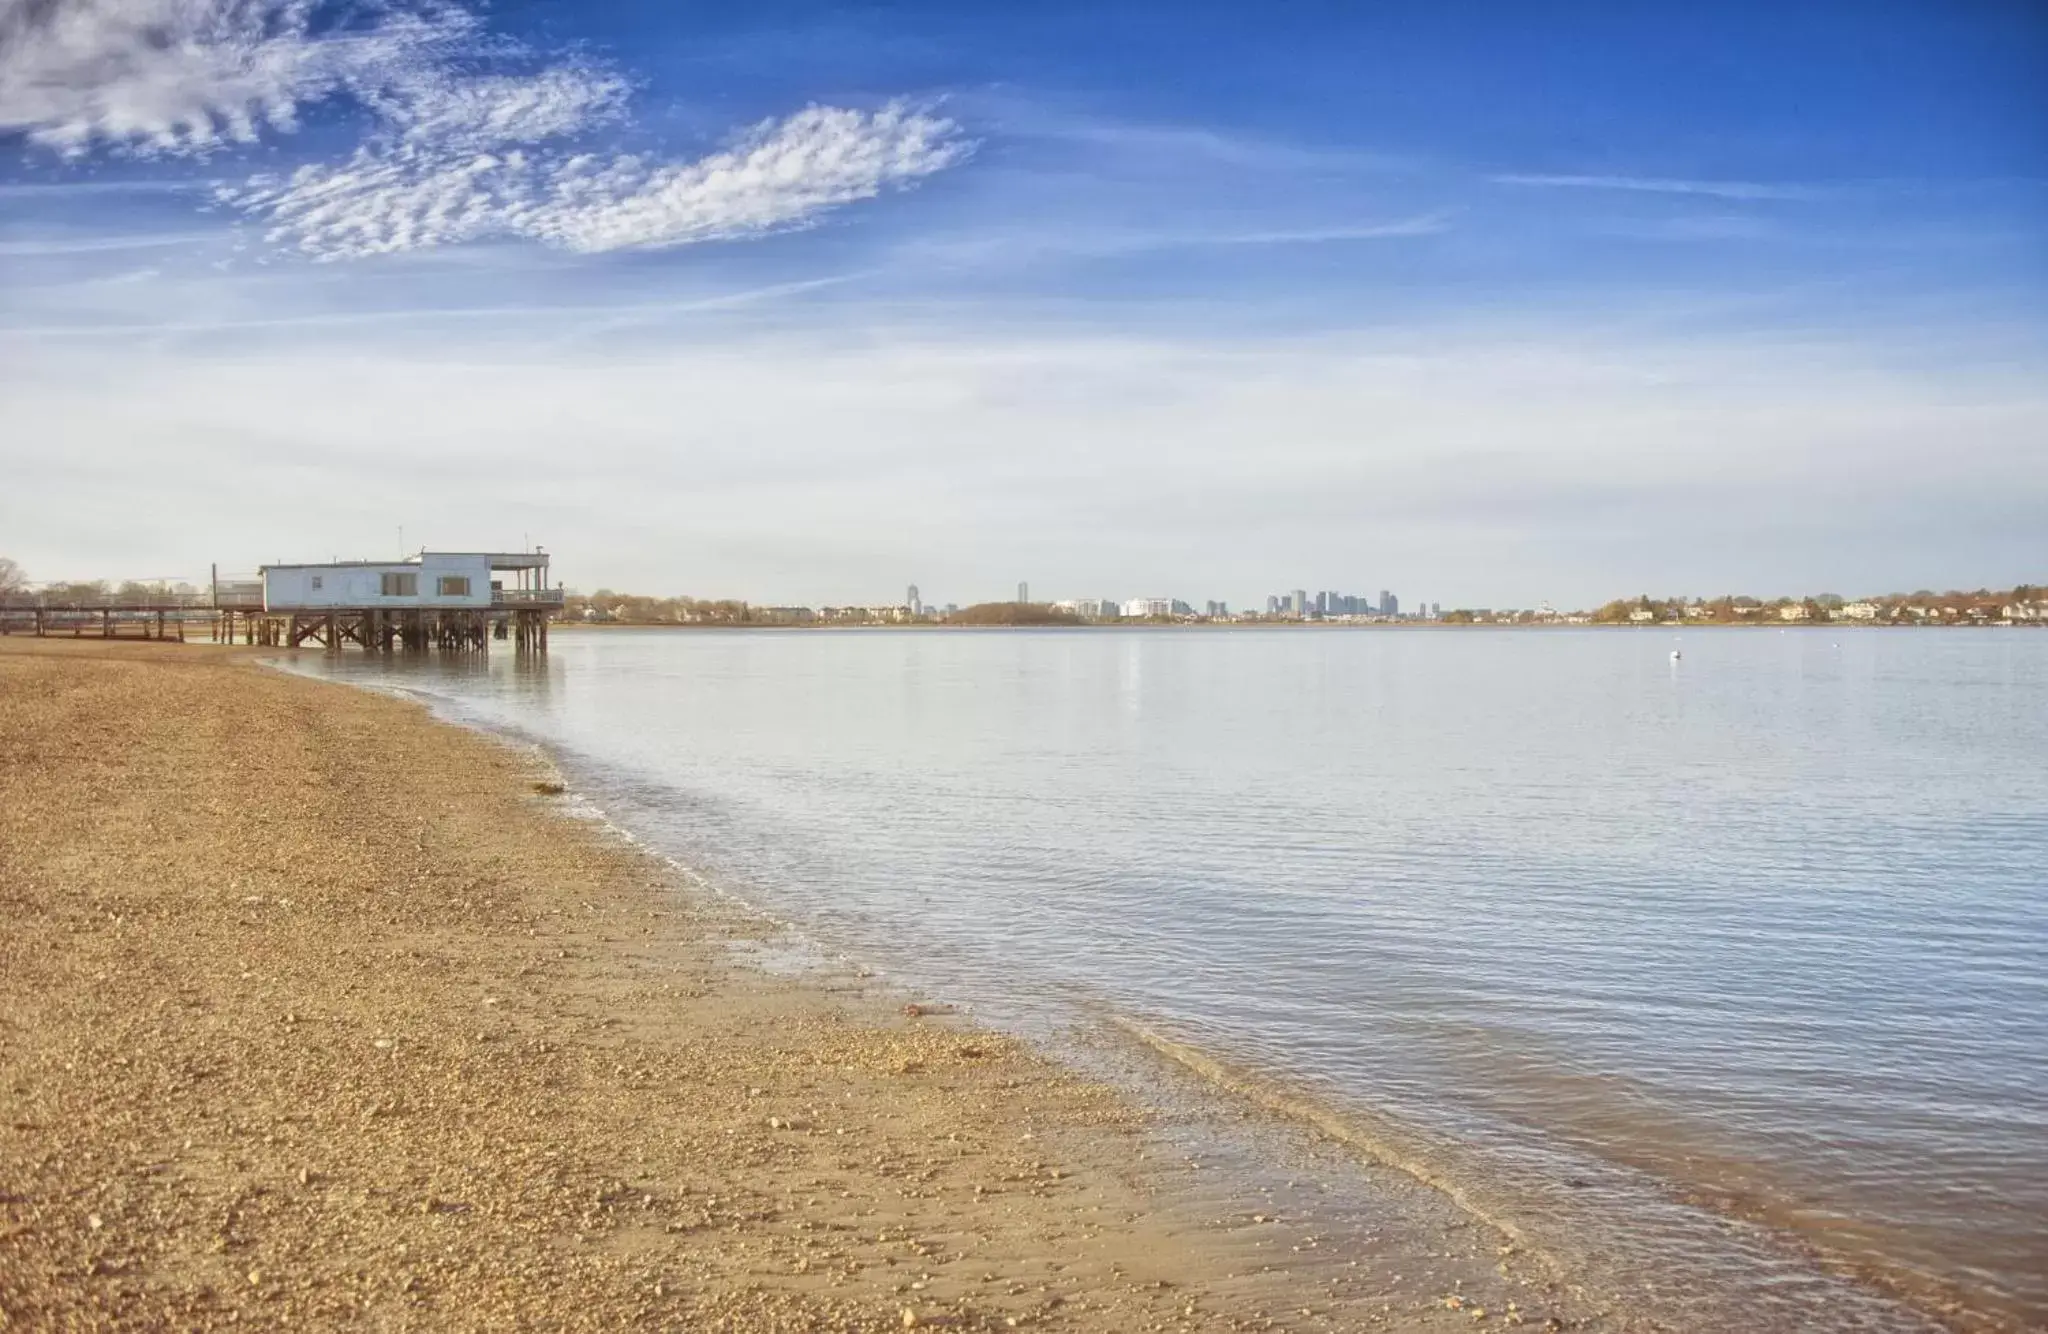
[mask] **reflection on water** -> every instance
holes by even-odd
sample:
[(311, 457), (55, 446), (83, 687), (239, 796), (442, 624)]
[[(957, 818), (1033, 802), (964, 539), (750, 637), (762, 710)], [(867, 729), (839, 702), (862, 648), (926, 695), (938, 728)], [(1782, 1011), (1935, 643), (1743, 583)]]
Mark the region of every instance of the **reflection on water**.
[(500, 645), (495, 653), (435, 652), (328, 655), (302, 652), (276, 659), (279, 664), (307, 674), (342, 677), (359, 683), (419, 696), (449, 707), (464, 699), (475, 698), (522, 704), (545, 702), (556, 687), (550, 658), (546, 654), (517, 655)]
[(2023, 1328), (2048, 1319), (2048, 1187), (2048, 634), (1821, 630), (1690, 633), (1680, 662), (1658, 632), (1015, 632), (558, 634), (548, 660), (318, 659), (306, 665), (426, 692), (454, 715), (546, 740), (603, 807), (657, 846), (865, 961), (1040, 1036), (1106, 1009), (1263, 1082), (1297, 1112), (1328, 1118), (1364, 1150), (1399, 1159), (1632, 1301), (1662, 1304), (1679, 1323), (1910, 1328), (1820, 1277), (1799, 1251), (1969, 1321)]

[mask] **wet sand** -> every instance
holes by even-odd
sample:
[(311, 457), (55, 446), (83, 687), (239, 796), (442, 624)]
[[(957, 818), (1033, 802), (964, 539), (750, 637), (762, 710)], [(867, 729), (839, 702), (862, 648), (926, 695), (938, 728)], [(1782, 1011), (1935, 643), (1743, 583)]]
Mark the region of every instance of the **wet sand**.
[(1146, 1110), (1004, 1038), (853, 985), (773, 977), (740, 965), (728, 945), (764, 931), (739, 909), (677, 886), (667, 868), (596, 823), (564, 815), (542, 758), (433, 720), (412, 703), (262, 669), (248, 652), (202, 646), (0, 639), (0, 1328), (720, 1329), (1274, 1329), (1629, 1328), (1628, 1320), (1575, 1313), (1545, 1275), (1520, 1273), (1488, 1232), (1406, 1178), (1359, 1169), (1379, 1213), (1359, 1236), (1325, 1237), (1194, 1180)]

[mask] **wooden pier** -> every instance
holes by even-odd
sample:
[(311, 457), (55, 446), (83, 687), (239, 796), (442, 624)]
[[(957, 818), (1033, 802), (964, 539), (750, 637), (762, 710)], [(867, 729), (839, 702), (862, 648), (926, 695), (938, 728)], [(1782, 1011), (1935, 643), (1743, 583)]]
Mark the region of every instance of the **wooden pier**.
[(182, 642), (198, 637), (209, 642), (297, 649), (315, 647), (335, 653), (350, 645), (381, 652), (487, 652), (493, 642), (508, 643), (520, 654), (547, 652), (551, 609), (540, 607), (494, 607), (482, 610), (340, 608), (315, 612), (269, 612), (258, 606), (211, 606), (189, 602), (49, 602), (17, 597), (0, 600), (0, 635), (23, 634), (44, 637), (138, 638)]
[[(176, 593), (156, 590), (142, 597), (113, 594), (87, 597), (19, 592), (0, 596), (0, 634), (185, 640), (199, 634), (214, 642), (291, 649), (317, 647), (336, 654), (350, 644), (371, 652), (487, 653), (493, 642), (509, 643), (521, 656), (547, 652), (550, 617), (562, 606), (562, 590), (546, 586), (549, 556), (539, 550), (517, 553), (425, 553), (405, 561), (336, 563), (325, 566), (265, 567), (260, 578), (223, 581), (216, 572), (208, 591)], [(333, 597), (337, 589), (357, 588), (364, 596)]]
[(487, 610), (340, 608), (315, 611), (271, 612), (255, 608), (221, 608), (213, 630), (215, 641), (290, 648), (314, 646), (338, 653), (348, 644), (380, 652), (405, 651), (486, 652), (493, 641), (510, 642), (519, 654), (546, 652), (550, 609), (535, 607), (493, 607)]
[(214, 617), (210, 609), (196, 609), (185, 600), (48, 602), (29, 596), (0, 597), (0, 634), (28, 633), (40, 638), (63, 634), (71, 637), (136, 638), (185, 641), (188, 622), (195, 619), (209, 621)]

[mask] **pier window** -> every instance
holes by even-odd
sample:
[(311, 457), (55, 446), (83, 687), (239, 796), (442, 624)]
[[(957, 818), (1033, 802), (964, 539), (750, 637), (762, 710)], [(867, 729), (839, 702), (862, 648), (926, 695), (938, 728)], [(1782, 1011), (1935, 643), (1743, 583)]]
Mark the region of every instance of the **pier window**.
[(408, 597), (417, 595), (417, 574), (410, 572), (386, 572), (381, 575), (381, 595), (389, 597)]
[(439, 596), (448, 597), (469, 597), (471, 580), (468, 576), (443, 575), (439, 577), (438, 588)]

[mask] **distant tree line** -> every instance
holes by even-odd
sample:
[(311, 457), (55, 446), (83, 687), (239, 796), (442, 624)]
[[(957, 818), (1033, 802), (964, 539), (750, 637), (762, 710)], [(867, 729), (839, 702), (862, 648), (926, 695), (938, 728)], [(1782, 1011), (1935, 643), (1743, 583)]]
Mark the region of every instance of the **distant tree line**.
[(1607, 602), (1591, 615), (1595, 623), (1667, 622), (1714, 623), (1766, 622), (1799, 619), (1822, 621), (1844, 619), (1844, 608), (1862, 613), (1847, 618), (1860, 620), (1941, 619), (1975, 620), (1998, 619), (2009, 606), (2031, 607), (2045, 598), (2040, 586), (2021, 584), (2004, 591), (1982, 588), (1970, 591), (1954, 590), (1938, 593), (1928, 589), (1863, 598), (1855, 606), (1840, 595), (1831, 593), (1766, 600), (1734, 594), (1709, 599), (1676, 597), (1656, 598), (1647, 594)]
[(21, 598), (32, 595), (38, 601), (54, 605), (117, 602), (139, 603), (197, 594), (200, 590), (188, 583), (167, 581), (57, 581), (32, 587), (23, 568), (13, 559), (0, 556), (0, 597)]
[(648, 625), (703, 624), (746, 624), (753, 620), (748, 603), (733, 599), (703, 599), (685, 596), (661, 597), (616, 592), (608, 589), (600, 589), (588, 594), (572, 592), (565, 595), (563, 615), (566, 619)]
[[(600, 589), (590, 593), (568, 592), (564, 599), (564, 620), (632, 625), (776, 625), (843, 622), (880, 617), (893, 609), (827, 608), (823, 614), (795, 615), (812, 609), (753, 605), (737, 599), (704, 599), (685, 596), (657, 597)], [(969, 606), (943, 618), (947, 623), (966, 625), (1046, 626), (1083, 624), (1080, 617), (1047, 604), (1002, 602)], [(908, 608), (902, 608), (897, 619), (909, 621)]]
[(1043, 603), (994, 602), (971, 605), (945, 617), (947, 624), (994, 626), (1053, 626), (1080, 625), (1085, 622), (1077, 615)]

